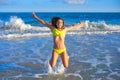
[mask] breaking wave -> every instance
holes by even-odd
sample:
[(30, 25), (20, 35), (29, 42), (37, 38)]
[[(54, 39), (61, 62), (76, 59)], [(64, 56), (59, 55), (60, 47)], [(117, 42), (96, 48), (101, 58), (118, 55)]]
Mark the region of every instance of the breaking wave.
[[(34, 26), (29, 25), (31, 24), (25, 24), (23, 20), (22, 19), (17, 17), (18, 16), (13, 16), (9, 19), (11, 20), (7, 22), (0, 20), (0, 38), (12, 38), (25, 37), (40, 36), (50, 36), (51, 34), (50, 30), (46, 27)], [(82, 27), (75, 30), (74, 30), (67, 32), (68, 35), (75, 34), (105, 34), (109, 33), (120, 32), (120, 25), (116, 25), (106, 24), (105, 21), (95, 22), (91, 22), (88, 20), (86, 20), (85, 23), (86, 24)]]

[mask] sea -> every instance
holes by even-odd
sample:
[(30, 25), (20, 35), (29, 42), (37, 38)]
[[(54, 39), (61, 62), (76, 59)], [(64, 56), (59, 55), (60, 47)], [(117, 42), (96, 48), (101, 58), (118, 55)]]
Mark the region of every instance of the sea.
[(62, 64), (60, 56), (59, 57), (56, 66), (53, 68), (50, 67), (48, 63), (49, 59), (51, 58), (53, 46), (53, 37), (50, 30), (45, 26), (41, 24), (36, 20), (32, 17), (32, 12), (0, 12), (0, 80), (120, 80), (120, 13), (118, 12), (108, 12), (110, 13), (104, 12), (58, 12), (36, 12), (36, 15), (40, 18), (44, 20), (49, 23), (51, 23), (51, 19), (55, 16), (61, 17), (64, 21), (64, 26), (67, 27), (72, 26), (79, 23), (84, 20), (85, 24), (85, 25), (75, 30), (72, 30), (66, 33), (65, 42), (66, 47), (68, 55), (69, 55), (69, 66), (68, 68), (64, 68)]

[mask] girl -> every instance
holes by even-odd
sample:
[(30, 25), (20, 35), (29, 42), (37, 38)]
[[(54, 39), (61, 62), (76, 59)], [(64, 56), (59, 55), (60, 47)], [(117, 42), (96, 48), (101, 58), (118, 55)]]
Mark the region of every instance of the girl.
[(61, 18), (57, 17), (52, 18), (52, 22), (51, 20), (52, 25), (46, 22), (40, 18), (39, 19), (33, 11), (32, 15), (34, 19), (35, 18), (37, 20), (42, 24), (48, 27), (51, 31), (52, 32), (54, 45), (53, 46), (52, 56), (49, 62), (49, 65), (50, 63), (51, 67), (55, 67), (58, 57), (59, 54), (62, 60), (62, 62), (65, 68), (69, 67), (68, 66), (69, 59), (68, 56), (64, 42), (65, 37), (65, 33), (70, 30), (76, 29), (84, 25), (84, 22), (79, 23), (81, 24), (76, 24), (76, 25), (65, 28), (64, 27), (64, 22)]

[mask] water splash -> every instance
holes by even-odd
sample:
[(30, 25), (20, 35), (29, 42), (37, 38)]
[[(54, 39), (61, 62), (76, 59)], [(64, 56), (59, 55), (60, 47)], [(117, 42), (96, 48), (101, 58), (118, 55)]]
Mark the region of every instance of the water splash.
[(65, 68), (62, 63), (62, 61), (60, 61), (57, 69), (57, 73), (62, 74), (65, 72)]
[(47, 69), (47, 73), (50, 74), (64, 74), (65, 70), (64, 66), (63, 65), (61, 60), (58, 65), (53, 68), (51, 66), (49, 63), (48, 59), (45, 63), (45, 65)]
[(10, 21), (5, 23), (5, 28), (7, 29), (18, 30), (22, 30), (31, 29), (31, 25), (27, 24), (25, 24), (23, 20), (21, 18), (17, 18), (17, 16), (12, 16), (10, 19)]

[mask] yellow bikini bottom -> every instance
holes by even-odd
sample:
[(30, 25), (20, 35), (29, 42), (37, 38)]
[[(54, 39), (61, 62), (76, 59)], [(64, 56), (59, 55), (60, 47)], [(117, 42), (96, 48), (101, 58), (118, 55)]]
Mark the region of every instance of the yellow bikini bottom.
[(53, 49), (56, 53), (61, 54), (66, 50), (66, 48), (62, 49), (58, 49), (54, 48)]

